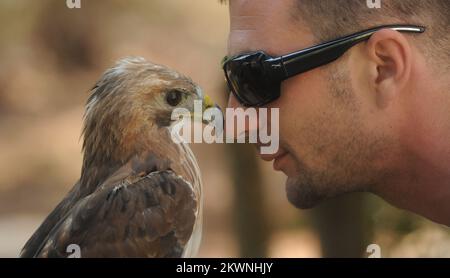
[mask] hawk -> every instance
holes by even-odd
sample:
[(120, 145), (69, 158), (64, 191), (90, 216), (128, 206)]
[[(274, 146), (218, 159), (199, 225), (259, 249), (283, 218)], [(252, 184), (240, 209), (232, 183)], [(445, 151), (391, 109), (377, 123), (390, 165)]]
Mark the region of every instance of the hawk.
[(173, 142), (170, 133), (172, 111), (176, 108), (184, 108), (193, 111), (195, 100), (202, 100), (204, 108), (212, 106), (210, 99), (203, 96), (199, 87), (188, 78), (179, 73), (164, 66), (151, 63), (139, 57), (121, 59), (103, 74), (92, 90), (86, 105), (83, 132), (83, 161), (80, 178), (66, 196), (48, 216), (24, 246), (21, 252), (20, 257), (68, 257), (68, 246), (79, 245), (80, 257), (190, 257), (195, 255), (200, 243), (202, 224), (202, 186), (199, 168), (192, 152), (186, 144)]

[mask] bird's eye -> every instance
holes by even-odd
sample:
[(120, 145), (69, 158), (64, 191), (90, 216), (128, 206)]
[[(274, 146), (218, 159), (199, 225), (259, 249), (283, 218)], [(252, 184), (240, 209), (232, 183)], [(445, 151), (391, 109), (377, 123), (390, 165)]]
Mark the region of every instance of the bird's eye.
[(173, 106), (177, 106), (181, 101), (182, 97), (182, 92), (178, 90), (170, 90), (166, 95), (166, 101), (169, 105)]

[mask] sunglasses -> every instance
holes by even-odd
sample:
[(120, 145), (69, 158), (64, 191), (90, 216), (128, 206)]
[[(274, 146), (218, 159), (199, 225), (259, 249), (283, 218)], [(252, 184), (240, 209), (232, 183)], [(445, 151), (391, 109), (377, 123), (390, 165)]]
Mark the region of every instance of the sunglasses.
[(280, 92), (281, 82), (296, 75), (329, 63), (334, 61), (344, 54), (347, 50), (358, 43), (369, 39), (371, 35), (380, 30), (386, 28), (400, 32), (421, 33), (425, 32), (425, 27), (410, 25), (385, 25), (362, 31), (340, 38), (323, 43), (278, 57), (273, 57), (261, 51), (237, 55), (230, 58), (226, 57), (223, 59), (222, 64), (226, 79), (230, 90), (240, 103), (246, 106), (262, 106), (275, 100), (280, 97)]

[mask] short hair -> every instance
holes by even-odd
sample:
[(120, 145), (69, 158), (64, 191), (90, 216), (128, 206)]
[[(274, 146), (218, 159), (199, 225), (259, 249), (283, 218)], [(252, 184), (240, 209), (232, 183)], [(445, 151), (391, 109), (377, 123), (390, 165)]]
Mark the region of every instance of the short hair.
[[(439, 64), (440, 69), (450, 70), (450, 0), (292, 0), (295, 8), (290, 10), (293, 18), (307, 24), (317, 41), (321, 42), (379, 25), (390, 24), (413, 24), (427, 27), (425, 33), (413, 38), (419, 42), (417, 45), (427, 58), (427, 60), (432, 60), (434, 64)], [(381, 8), (371, 7), (370, 3), (374, 3), (377, 1), (380, 3)], [(218, 0), (222, 3), (226, 3), (228, 0)]]
[(380, 8), (369, 5), (374, 0), (294, 0), (296, 7), (292, 12), (293, 18), (299, 18), (310, 27), (311, 31), (318, 41), (324, 41), (379, 25), (388, 24), (414, 24), (426, 27), (426, 32), (418, 36), (414, 36), (418, 47), (424, 54), (428, 58), (439, 61), (443, 68), (450, 69), (450, 0), (379, 0)]

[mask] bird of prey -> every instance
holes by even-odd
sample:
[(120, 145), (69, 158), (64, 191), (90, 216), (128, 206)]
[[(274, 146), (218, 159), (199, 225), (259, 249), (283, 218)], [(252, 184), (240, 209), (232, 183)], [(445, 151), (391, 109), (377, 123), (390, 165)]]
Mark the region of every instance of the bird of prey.
[(199, 169), (194, 155), (186, 144), (173, 142), (170, 132), (172, 110), (176, 108), (194, 109), (194, 100), (203, 100), (204, 109), (212, 106), (210, 99), (203, 96), (199, 87), (188, 78), (179, 73), (164, 66), (151, 63), (140, 57), (124, 58), (104, 73), (92, 90), (86, 105), (83, 132), (83, 161), (80, 178), (66, 196), (48, 216), (22, 249), (20, 257), (68, 257), (67, 247), (74, 244), (79, 247), (80, 257), (190, 257), (195, 255), (200, 243), (202, 224), (202, 186)]

